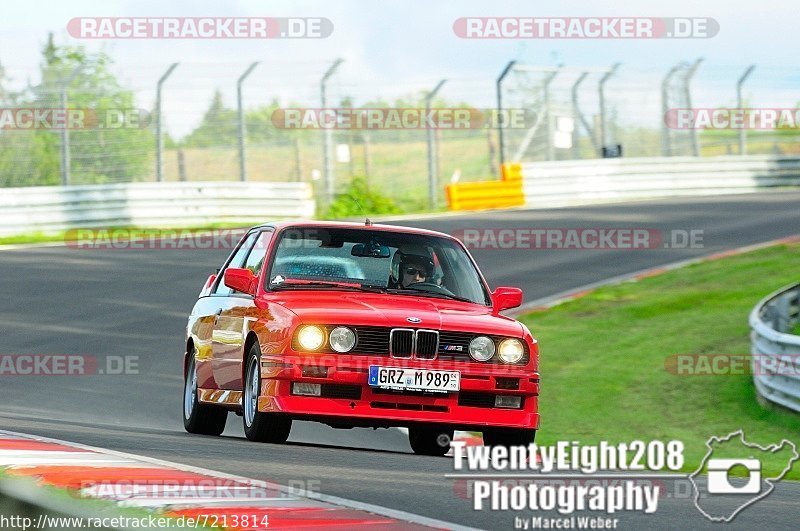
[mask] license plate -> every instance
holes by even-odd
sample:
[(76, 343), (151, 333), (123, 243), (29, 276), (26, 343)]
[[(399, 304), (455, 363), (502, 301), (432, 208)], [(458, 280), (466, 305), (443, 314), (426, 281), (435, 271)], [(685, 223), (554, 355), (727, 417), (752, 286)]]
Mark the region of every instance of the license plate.
[(387, 389), (419, 391), (429, 391), (446, 393), (460, 391), (460, 371), (447, 371), (390, 367), (370, 366), (368, 383), (372, 387)]

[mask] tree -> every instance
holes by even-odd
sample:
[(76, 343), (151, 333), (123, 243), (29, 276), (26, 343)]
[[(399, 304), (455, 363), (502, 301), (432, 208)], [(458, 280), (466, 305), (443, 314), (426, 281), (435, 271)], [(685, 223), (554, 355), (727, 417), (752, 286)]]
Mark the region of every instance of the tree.
[[(112, 61), (105, 52), (89, 53), (83, 46), (58, 46), (51, 33), (42, 49), (41, 82), (18, 97), (15, 106), (22, 108), (49, 109), (61, 109), (61, 90), (67, 79), (74, 74), (73, 78), (66, 88), (69, 109), (84, 110), (85, 127), (70, 130), (70, 153), (73, 183), (95, 183), (129, 181), (144, 178), (154, 147), (153, 133), (147, 127), (136, 127), (130, 123), (108, 122), (121, 116), (136, 114), (132, 91), (123, 88), (111, 71)], [(34, 129), (22, 131), (9, 131), (0, 136), (0, 186), (22, 186), (60, 184), (61, 163), (60, 158), (61, 135), (58, 129)]]

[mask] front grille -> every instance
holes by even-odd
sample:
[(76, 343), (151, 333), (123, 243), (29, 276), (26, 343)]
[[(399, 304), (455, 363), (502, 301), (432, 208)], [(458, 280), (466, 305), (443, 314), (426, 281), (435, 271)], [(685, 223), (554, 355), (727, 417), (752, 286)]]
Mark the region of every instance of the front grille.
[(418, 330), (416, 336), (416, 357), (422, 359), (432, 359), (436, 357), (437, 353), (439, 338), (439, 332), (427, 330)]
[[(357, 355), (389, 356), (407, 359), (414, 357), (425, 360), (439, 359), (449, 361), (461, 361), (470, 362), (474, 361), (469, 355), (468, 350), (470, 341), (479, 334), (468, 332), (425, 330), (406, 328), (391, 328), (376, 326), (348, 326), (356, 333), (356, 346), (346, 354)], [(523, 343), (526, 349), (523, 358), (515, 365), (525, 365), (530, 358), (527, 344)], [(295, 335), (292, 339), (292, 349), (303, 352)], [(327, 343), (317, 352), (336, 354)], [(506, 337), (489, 335), (497, 346)], [(338, 325), (324, 325), (327, 335)], [(495, 355), (489, 363), (503, 363)]]
[(390, 350), (391, 357), (402, 358), (407, 358), (411, 357), (413, 351), (415, 330), (407, 329), (393, 329), (390, 334), (390, 339), (391, 343)]
[(388, 355), (389, 351), (389, 329), (382, 327), (375, 327), (359, 326), (355, 327), (357, 339), (356, 345), (352, 352), (357, 353), (380, 355)]

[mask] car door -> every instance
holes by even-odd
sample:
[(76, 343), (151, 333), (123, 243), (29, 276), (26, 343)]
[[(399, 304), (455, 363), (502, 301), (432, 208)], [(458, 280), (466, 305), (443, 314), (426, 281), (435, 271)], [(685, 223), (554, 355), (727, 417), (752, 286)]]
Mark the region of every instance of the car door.
[[(221, 390), (242, 390), (242, 365), (244, 343), (249, 329), (248, 322), (257, 319), (257, 310), (253, 296), (224, 287), (224, 270), (222, 284), (226, 291), (220, 298), (220, 306), (214, 325), (212, 337), (212, 349), (214, 378)], [(254, 237), (250, 247), (240, 260), (232, 261), (228, 267), (249, 268), (258, 278), (263, 267), (267, 249), (273, 233), (272, 229), (263, 229), (253, 234)]]

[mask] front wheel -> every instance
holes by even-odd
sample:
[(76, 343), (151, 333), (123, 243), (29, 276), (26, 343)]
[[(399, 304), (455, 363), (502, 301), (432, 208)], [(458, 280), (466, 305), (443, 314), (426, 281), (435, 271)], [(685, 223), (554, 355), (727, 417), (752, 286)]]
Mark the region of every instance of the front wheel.
[(446, 428), (433, 426), (417, 426), (409, 428), (409, 442), (415, 454), (433, 456), (444, 456), (450, 449), (450, 444), (454, 435), (454, 430)]
[(186, 372), (184, 391), (183, 417), (185, 430), (190, 433), (219, 436), (224, 430), (228, 412), (224, 409), (206, 404), (201, 404), (198, 399), (197, 376), (195, 360), (195, 351), (193, 350), (190, 355), (189, 365)]
[(243, 404), (243, 422), (245, 435), (250, 441), (276, 443), (280, 444), (286, 442), (289, 436), (292, 422), (290, 418), (277, 413), (265, 413), (258, 411), (258, 399), (260, 395), (261, 380), (260, 373), (260, 347), (256, 342), (249, 351), (244, 389)]
[(494, 428), (483, 431), (483, 440), (485, 446), (524, 446), (534, 442), (535, 438), (536, 430), (528, 429), (500, 428)]

